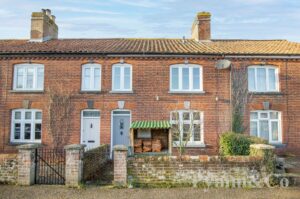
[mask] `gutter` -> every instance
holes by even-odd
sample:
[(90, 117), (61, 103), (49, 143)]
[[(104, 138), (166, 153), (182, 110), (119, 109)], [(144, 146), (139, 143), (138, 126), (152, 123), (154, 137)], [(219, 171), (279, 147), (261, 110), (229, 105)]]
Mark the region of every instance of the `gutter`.
[(96, 56), (94, 55), (105, 57), (161, 57), (188, 58), (197, 58), (218, 57), (222, 58), (223, 57), (235, 59), (238, 58), (250, 58), (255, 59), (255, 58), (259, 59), (263, 58), (276, 59), (300, 59), (300, 55), (267, 55), (269, 54), (262, 55), (256, 54), (258, 55), (252, 54), (254, 55), (242, 54), (227, 54), (221, 53), (215, 54), (211, 53), (201, 54), (180, 54), (176, 53), (168, 54), (161, 54), (149, 53), (145, 54), (135, 53), (130, 54), (126, 53), (112, 53), (84, 52), (32, 52), (18, 52), (16, 53), (0, 53), (0, 57), (13, 56), (23, 56), (27, 55), (34, 56), (57, 55), (69, 55), (73, 56), (75, 55)]

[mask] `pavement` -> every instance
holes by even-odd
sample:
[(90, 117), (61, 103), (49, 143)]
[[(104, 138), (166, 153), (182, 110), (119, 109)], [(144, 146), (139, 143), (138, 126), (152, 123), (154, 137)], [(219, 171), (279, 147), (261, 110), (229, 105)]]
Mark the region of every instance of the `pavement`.
[(88, 199), (92, 198), (103, 199), (145, 199), (189, 199), (214, 198), (212, 199), (224, 198), (254, 199), (261, 198), (265, 199), (269, 198), (274, 199), (284, 199), (286, 198), (291, 199), (295, 198), (296, 199), (300, 198), (300, 187), (278, 188), (244, 189), (218, 189), (214, 188), (210, 189), (188, 188), (177, 188), (143, 189), (119, 189), (110, 187), (96, 186), (91, 185), (76, 189), (74, 188), (68, 188), (64, 186), (50, 185), (36, 185), (28, 187), (24, 186), (6, 185), (0, 185), (0, 199), (16, 199), (20, 198), (24, 199), (28, 198), (33, 199), (37, 198), (40, 199), (62, 199), (66, 198), (79, 199)]

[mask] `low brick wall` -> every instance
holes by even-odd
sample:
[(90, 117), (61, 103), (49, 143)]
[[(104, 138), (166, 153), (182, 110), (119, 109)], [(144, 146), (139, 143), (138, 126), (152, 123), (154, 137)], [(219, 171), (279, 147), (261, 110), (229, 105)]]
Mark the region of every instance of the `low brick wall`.
[(101, 146), (91, 150), (87, 151), (84, 153), (83, 164), (83, 179), (84, 181), (91, 180), (97, 180), (101, 174), (101, 171), (102, 169), (106, 164), (109, 158), (109, 145), (101, 145)]
[(18, 173), (18, 167), (17, 154), (0, 154), (0, 184), (15, 184), (17, 183)]
[(131, 157), (127, 159), (128, 184), (129, 186), (140, 187), (171, 187), (175, 186), (212, 187), (263, 187), (264, 179), (269, 174), (267, 169), (263, 164), (263, 158), (258, 156), (239, 156), (225, 157), (201, 155), (199, 156), (186, 156), (181, 159), (176, 156), (159, 156)]

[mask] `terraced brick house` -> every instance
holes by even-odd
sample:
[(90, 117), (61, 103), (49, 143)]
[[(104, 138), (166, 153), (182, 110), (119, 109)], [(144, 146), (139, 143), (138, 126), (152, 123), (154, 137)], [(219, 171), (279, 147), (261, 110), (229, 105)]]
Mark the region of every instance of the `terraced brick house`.
[[(58, 28), (49, 9), (32, 13), (30, 38), (23, 40), (0, 40), (0, 153), (15, 152), (17, 145), (25, 143), (40, 143), (49, 147), (55, 147), (72, 143), (82, 143), (91, 148), (106, 143), (112, 146), (119, 144), (130, 146), (135, 137), (146, 138), (155, 137), (161, 139), (163, 147), (168, 152), (175, 152), (174, 141), (169, 126), (178, 124), (183, 138), (187, 128), (193, 131), (187, 146), (189, 154), (218, 154), (218, 142), (220, 134), (231, 129), (231, 99), (231, 72), (233, 68), (247, 67), (248, 89), (253, 97), (246, 106), (244, 118), (247, 127), (245, 133), (264, 138), (270, 143), (276, 145), (278, 152), (300, 153), (300, 43), (291, 42), (286, 40), (220, 40), (211, 38), (211, 14), (204, 12), (198, 13), (192, 26), (191, 38), (165, 39), (124, 38), (104, 39), (59, 39)], [(226, 60), (224, 66), (220, 60)], [(221, 69), (216, 63), (221, 63)]]

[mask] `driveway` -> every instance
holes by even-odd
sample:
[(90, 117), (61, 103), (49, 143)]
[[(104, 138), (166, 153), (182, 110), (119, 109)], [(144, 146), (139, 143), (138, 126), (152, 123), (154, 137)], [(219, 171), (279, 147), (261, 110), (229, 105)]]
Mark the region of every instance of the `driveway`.
[(9, 198), (13, 199), (18, 198), (28, 198), (32, 199), (37, 198), (57, 199), (70, 198), (78, 198), (87, 199), (92, 198), (115, 199), (113, 198), (122, 199), (126, 199), (130, 198), (137, 199), (165, 199), (169, 198), (174, 199), (211, 198), (240, 198), (244, 199), (253, 198), (261, 198), (282, 199), (287, 198), (291, 199), (300, 197), (300, 187), (296, 188), (281, 188), (259, 189), (196, 189), (192, 188), (150, 189), (122, 189), (94, 186), (89, 186), (79, 189), (67, 188), (63, 186), (47, 186), (37, 185), (29, 187), (25, 187), (4, 185), (0, 185), (0, 198)]

